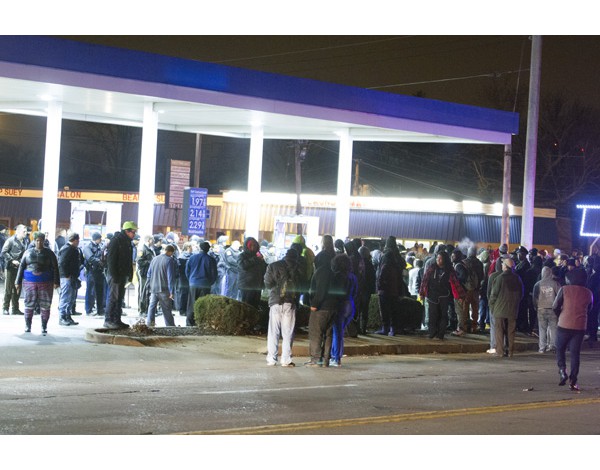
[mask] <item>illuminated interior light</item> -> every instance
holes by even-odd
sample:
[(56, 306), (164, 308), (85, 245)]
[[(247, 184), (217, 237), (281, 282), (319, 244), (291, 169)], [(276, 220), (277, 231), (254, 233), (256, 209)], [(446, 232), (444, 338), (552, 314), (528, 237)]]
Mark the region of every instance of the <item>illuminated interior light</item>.
[(479, 201), (463, 201), (462, 205), (463, 213), (471, 213), (475, 214), (484, 213), (483, 204)]

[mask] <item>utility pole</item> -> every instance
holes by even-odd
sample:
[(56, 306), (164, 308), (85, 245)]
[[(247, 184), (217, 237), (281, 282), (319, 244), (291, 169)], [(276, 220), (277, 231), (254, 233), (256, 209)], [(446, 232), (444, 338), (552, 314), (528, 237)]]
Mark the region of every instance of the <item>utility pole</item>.
[(533, 231), (535, 192), (536, 169), (537, 141), (539, 114), (539, 101), (541, 66), (542, 40), (541, 36), (533, 36), (532, 41), (528, 114), (525, 160), (524, 175), (524, 184), (522, 208), (521, 245), (531, 248), (533, 243)]
[(359, 178), (359, 168), (360, 160), (356, 158), (355, 163), (355, 175), (353, 187), (353, 196), (359, 196), (360, 191)]
[(509, 209), (511, 189), (511, 179), (512, 157), (512, 144), (506, 144), (504, 148), (504, 163), (503, 186), (502, 208), (501, 231), (500, 244), (506, 244), (508, 248), (510, 241), (510, 218)]
[[(308, 150), (308, 141), (304, 140), (298, 140), (295, 144), (295, 182), (297, 199), (296, 206), (296, 215), (302, 215), (302, 208), (300, 194), (301, 196), (301, 166), (306, 157)], [(297, 224), (297, 233), (302, 235), (302, 228), (301, 224)]]
[(195, 160), (194, 163), (194, 187), (198, 188), (200, 183), (200, 172), (201, 152), (201, 148), (202, 138), (201, 134), (196, 134)]

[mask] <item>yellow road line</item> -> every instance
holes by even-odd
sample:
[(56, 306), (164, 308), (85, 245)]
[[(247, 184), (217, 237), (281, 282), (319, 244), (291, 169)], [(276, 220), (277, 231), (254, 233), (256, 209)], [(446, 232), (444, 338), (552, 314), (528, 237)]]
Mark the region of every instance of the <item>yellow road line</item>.
[(392, 423), (430, 419), (448, 418), (462, 416), (541, 409), (596, 404), (600, 404), (600, 398), (590, 398), (586, 399), (579, 399), (504, 405), (486, 407), (458, 409), (444, 411), (422, 412), (394, 415), (321, 421), (260, 426), (180, 433), (190, 435), (211, 435), (280, 434), (288, 432), (296, 432), (319, 429), (367, 425)]

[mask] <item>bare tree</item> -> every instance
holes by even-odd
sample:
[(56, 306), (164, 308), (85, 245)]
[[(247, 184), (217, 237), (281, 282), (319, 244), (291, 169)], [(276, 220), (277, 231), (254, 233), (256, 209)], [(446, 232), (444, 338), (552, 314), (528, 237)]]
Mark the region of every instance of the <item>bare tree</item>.
[(139, 186), (139, 169), (141, 154), (141, 129), (130, 127), (83, 122), (73, 122), (65, 121), (63, 128), (63, 145), (61, 151), (61, 185), (67, 185), (75, 187), (79, 184), (89, 185), (89, 181), (97, 181), (104, 189), (136, 190)]
[(538, 143), (536, 190), (536, 199), (555, 207), (565, 206), (583, 193), (600, 189), (600, 138), (597, 133), (600, 126), (600, 111), (573, 101), (569, 101), (560, 95), (551, 95), (544, 100), (541, 107)]

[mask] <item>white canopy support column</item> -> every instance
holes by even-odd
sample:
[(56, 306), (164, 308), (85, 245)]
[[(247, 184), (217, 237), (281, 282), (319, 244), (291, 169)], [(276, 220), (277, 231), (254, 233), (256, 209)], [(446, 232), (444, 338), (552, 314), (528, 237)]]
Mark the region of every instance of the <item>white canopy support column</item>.
[(144, 110), (141, 152), (139, 200), (138, 207), (138, 227), (143, 234), (153, 234), (153, 227), (155, 196), (155, 183), (156, 169), (157, 147), (158, 123), (158, 114), (153, 107), (153, 103), (146, 103)]
[(246, 204), (246, 225), (245, 236), (259, 239), (260, 219), (260, 202), (262, 169), (264, 131), (262, 127), (253, 127), (251, 135), (248, 180), (248, 196)]
[(337, 203), (336, 208), (335, 238), (345, 240), (349, 235), (350, 213), (351, 182), (352, 174), (352, 162), (353, 142), (348, 129), (340, 133), (339, 163), (338, 170)]
[(62, 127), (62, 103), (51, 101), (48, 103), (44, 169), (44, 174), (42, 200), (42, 230), (47, 234), (47, 238), (52, 248), (54, 248), (56, 233), (58, 194), (60, 159), (61, 133)]

